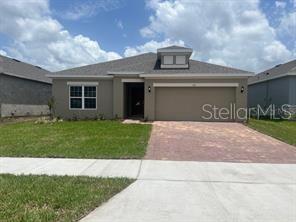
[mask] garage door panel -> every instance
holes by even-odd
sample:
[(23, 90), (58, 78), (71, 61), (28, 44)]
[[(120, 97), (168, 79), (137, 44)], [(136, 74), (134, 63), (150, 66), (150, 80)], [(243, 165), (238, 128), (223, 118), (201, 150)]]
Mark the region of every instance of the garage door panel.
[[(205, 121), (201, 116), (208, 116), (208, 114), (202, 110), (203, 105), (206, 104), (214, 105), (219, 108), (229, 107), (231, 103), (235, 103), (235, 88), (209, 88), (187, 87), (183, 88), (179, 87), (160, 87), (156, 89), (156, 99), (155, 110), (156, 120), (166, 120), (195, 121)], [(231, 121), (231, 119), (227, 119), (226, 121)]]

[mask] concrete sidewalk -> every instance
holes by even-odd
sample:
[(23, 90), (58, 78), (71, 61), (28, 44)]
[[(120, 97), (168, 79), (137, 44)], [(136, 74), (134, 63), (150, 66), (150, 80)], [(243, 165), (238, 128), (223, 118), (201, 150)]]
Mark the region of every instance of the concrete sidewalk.
[(47, 158), (18, 158), (0, 157), (0, 173), (6, 173), (18, 175), (21, 174), (32, 174), (39, 175), (43, 174), (48, 175), (58, 175), (81, 176), (104, 177), (123, 177), (134, 178), (134, 179), (138, 177), (141, 161), (142, 160), (122, 160), (80, 159)]
[(142, 160), (118, 160), (96, 159), (74, 159), (52, 158), (20, 158), (0, 157), (0, 173), (6, 173), (18, 175), (20, 174), (51, 175), (87, 176), (98, 177), (126, 177), (134, 179), (149, 180), (176, 181), (211, 182), (222, 182), (261, 183), (288, 183), (292, 184), (296, 183), (296, 164), (273, 164), (251, 163), (234, 163), (212, 162), (178, 161)]
[(189, 162), (158, 161), (143, 161), (138, 180), (105, 204), (92, 212), (81, 221), (84, 222), (181, 222), (194, 222), (198, 221), (207, 222), (261, 222), (265, 221), (272, 222), (292, 222), (296, 221), (296, 165), (258, 164)]
[(174, 222), (217, 221), (222, 222), (245, 221), (292, 222), (296, 221), (296, 164), (271, 164), (206, 162), (135, 160), (86, 160), (74, 159), (0, 158), (0, 173), (25, 174), (72, 175), (83, 175), (101, 177), (126, 177), (138, 179), (136, 182), (82, 219), (82, 221), (109, 222)]

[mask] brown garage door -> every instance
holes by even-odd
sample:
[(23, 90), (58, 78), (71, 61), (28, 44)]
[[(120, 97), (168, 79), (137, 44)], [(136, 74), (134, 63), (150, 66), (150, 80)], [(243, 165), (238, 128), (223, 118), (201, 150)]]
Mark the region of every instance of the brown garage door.
[[(210, 104), (213, 108), (214, 104), (217, 108), (221, 108), (225, 107), (229, 109), (231, 103), (235, 103), (235, 88), (227, 87), (183, 87), (160, 87), (156, 89), (156, 99), (155, 110), (156, 120), (168, 120), (191, 121), (233, 121), (230, 117), (226, 119), (220, 119), (218, 120), (213, 118), (206, 120), (201, 117), (210, 117), (210, 113), (203, 111), (203, 104)], [(206, 110), (210, 110), (210, 106), (206, 106)], [(224, 115), (223, 118), (227, 117), (229, 115)]]

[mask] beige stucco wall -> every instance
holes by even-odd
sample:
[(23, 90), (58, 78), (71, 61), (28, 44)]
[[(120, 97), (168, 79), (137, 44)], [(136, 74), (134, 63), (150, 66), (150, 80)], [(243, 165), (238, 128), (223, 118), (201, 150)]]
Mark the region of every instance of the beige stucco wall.
[(122, 78), (118, 77), (114, 77), (113, 80), (113, 90), (114, 88), (113, 95), (113, 117), (116, 118), (124, 118), (124, 83), (122, 82)]
[[(52, 89), (53, 93), (53, 97), (55, 101), (55, 116), (60, 117), (66, 119), (71, 119), (76, 118), (80, 119), (99, 118), (102, 116), (107, 119), (113, 118), (113, 79), (95, 79), (97, 80), (91, 79), (53, 79), (53, 87)], [(97, 90), (97, 110), (69, 110), (69, 87), (66, 83), (70, 81), (71, 82), (91, 82), (98, 83)]]
[[(88, 118), (96, 118), (102, 115), (107, 119), (116, 118), (124, 118), (124, 84), (122, 81), (123, 77), (125, 79), (131, 78), (132, 79), (138, 78), (134, 76), (130, 76), (120, 77), (116, 76), (112, 79), (96, 79), (98, 80), (90, 79), (67, 79), (69, 80), (61, 79), (53, 79), (53, 95), (55, 99), (55, 115), (66, 119), (73, 118), (77, 118), (81, 119)], [(227, 78), (207, 79), (203, 78), (197, 79), (144, 79), (145, 100), (144, 117), (150, 120), (155, 120), (155, 106), (156, 102), (155, 98), (156, 94), (156, 90), (152, 83), (237, 83), (240, 85), (234, 89), (235, 93), (235, 102), (237, 108), (247, 108), (247, 78)], [(69, 87), (67, 84), (68, 81), (87, 82), (98, 82), (97, 99), (97, 110), (69, 110)], [(241, 94), (241, 87), (244, 87), (245, 91)], [(149, 85), (151, 88), (151, 93), (148, 92)]]
[[(145, 79), (145, 115), (143, 116), (149, 120), (155, 120), (155, 103), (156, 89), (157, 88), (153, 87), (153, 83), (239, 83), (239, 87), (235, 87), (235, 99), (236, 107), (239, 108), (246, 108), (247, 106), (247, 78), (220, 79), (216, 78), (218, 79)], [(242, 85), (245, 88), (244, 93), (241, 93), (241, 89)], [(149, 94), (148, 89), (149, 85), (151, 87), (151, 91)], [(235, 120), (238, 121), (238, 119)]]

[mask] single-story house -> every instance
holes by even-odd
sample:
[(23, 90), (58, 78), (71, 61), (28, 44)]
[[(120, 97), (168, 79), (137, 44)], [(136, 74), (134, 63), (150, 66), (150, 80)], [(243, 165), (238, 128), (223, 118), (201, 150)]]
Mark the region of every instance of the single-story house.
[(75, 118), (79, 119), (88, 118), (142, 118), (146, 120), (215, 121), (233, 121), (240, 120), (233, 114), (223, 114), (223, 118), (217, 119), (208, 110), (218, 108), (230, 109), (233, 105), (238, 109), (247, 107), (247, 79), (252, 73), (238, 69), (191, 60), (192, 49), (178, 46), (157, 49), (157, 53), (148, 53), (120, 59), (71, 69), (52, 73), (48, 76), (53, 79), (53, 97), (55, 101), (55, 116), (68, 119)]
[(39, 67), (22, 62), (18, 60), (0, 55), (0, 117), (21, 116), (25, 116), (42, 115), (49, 114), (48, 103), (51, 97), (52, 80), (45, 76), (50, 72)]
[(294, 60), (283, 64), (279, 64), (272, 68), (262, 72), (250, 78), (248, 83), (249, 93), (248, 101), (249, 107), (256, 107), (259, 105), (266, 110), (270, 105), (275, 105), (275, 108), (279, 108), (283, 105), (286, 104), (294, 106), (296, 105), (296, 60)]

